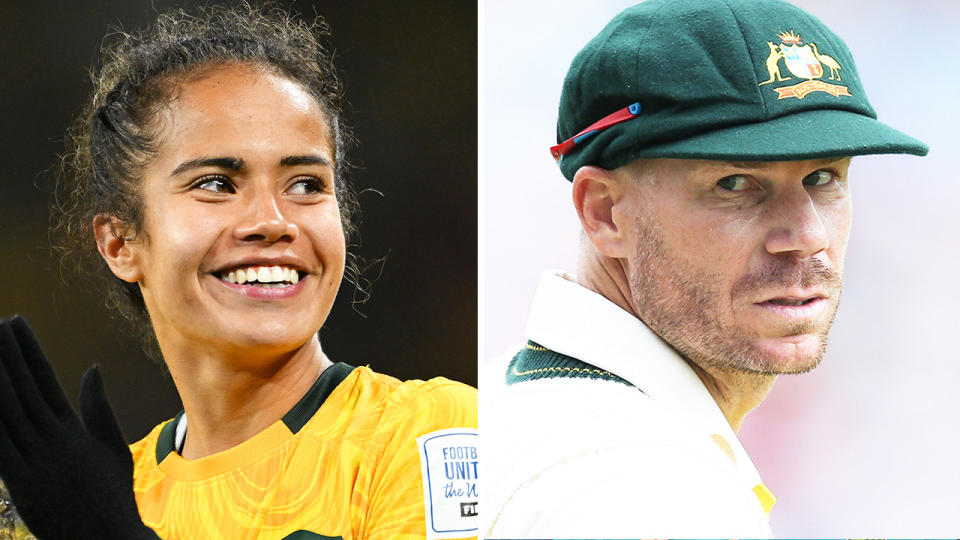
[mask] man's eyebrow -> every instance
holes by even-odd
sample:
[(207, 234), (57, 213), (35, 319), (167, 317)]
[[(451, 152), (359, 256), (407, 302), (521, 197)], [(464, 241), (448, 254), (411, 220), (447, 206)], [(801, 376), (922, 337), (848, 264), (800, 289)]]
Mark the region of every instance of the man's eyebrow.
[(314, 155), (304, 155), (286, 156), (280, 160), (280, 165), (283, 166), (310, 165), (317, 164), (325, 166), (332, 169), (333, 167), (330, 161), (324, 157), (318, 155)]
[(735, 161), (728, 161), (723, 163), (735, 168), (750, 169), (756, 169), (764, 167), (768, 163), (764, 162), (759, 162), (745, 161), (741, 162)]
[[(724, 163), (732, 167), (746, 169), (755, 169), (762, 168), (772, 162), (742, 161), (725, 161)], [(820, 158), (812, 160), (819, 165), (825, 165), (841, 161), (847, 157), (827, 157), (825, 158)]]
[(235, 157), (203, 157), (184, 162), (179, 165), (172, 171), (171, 176), (174, 176), (186, 170), (208, 166), (218, 167), (235, 171), (240, 171), (243, 167), (243, 160)]
[(818, 165), (826, 165), (847, 159), (847, 157), (829, 157), (825, 158), (815, 159)]

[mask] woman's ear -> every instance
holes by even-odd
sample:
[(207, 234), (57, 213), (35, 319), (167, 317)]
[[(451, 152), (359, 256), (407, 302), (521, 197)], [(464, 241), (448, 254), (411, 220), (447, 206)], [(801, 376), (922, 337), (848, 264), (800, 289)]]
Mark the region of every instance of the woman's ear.
[(132, 227), (124, 223), (114, 216), (107, 214), (98, 214), (92, 222), (98, 250), (101, 256), (106, 262), (115, 276), (124, 281), (132, 283), (140, 281), (142, 276), (136, 248), (139, 243), (133, 241)]

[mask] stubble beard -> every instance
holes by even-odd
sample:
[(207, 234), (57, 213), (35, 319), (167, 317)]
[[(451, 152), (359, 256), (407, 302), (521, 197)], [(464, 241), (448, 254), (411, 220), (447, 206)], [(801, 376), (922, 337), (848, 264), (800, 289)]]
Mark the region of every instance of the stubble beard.
[(826, 322), (801, 322), (779, 329), (784, 336), (814, 333), (819, 344), (813, 353), (789, 362), (779, 362), (765, 354), (757, 343), (759, 338), (736, 326), (724, 323), (721, 314), (720, 277), (694, 268), (691, 264), (668, 254), (662, 240), (659, 227), (648, 215), (636, 219), (636, 231), (639, 247), (632, 262), (630, 280), (634, 304), (642, 321), (685, 358), (705, 370), (742, 374), (767, 375), (802, 373), (814, 369), (822, 359), (826, 350), (827, 336), (834, 319), (842, 286), (841, 276), (815, 258), (803, 262), (787, 257), (772, 257), (768, 265), (737, 280), (729, 293), (732, 301), (763, 288), (797, 285), (808, 287), (815, 284), (824, 289), (834, 304)]

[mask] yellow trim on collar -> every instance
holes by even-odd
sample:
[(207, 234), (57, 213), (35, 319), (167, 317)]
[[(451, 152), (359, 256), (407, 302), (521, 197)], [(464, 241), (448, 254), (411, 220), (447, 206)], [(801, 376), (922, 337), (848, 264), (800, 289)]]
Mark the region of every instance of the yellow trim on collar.
[(762, 483), (761, 483), (753, 487), (753, 490), (759, 501), (765, 513), (769, 515), (772, 508), (776, 501), (776, 498), (772, 492)]

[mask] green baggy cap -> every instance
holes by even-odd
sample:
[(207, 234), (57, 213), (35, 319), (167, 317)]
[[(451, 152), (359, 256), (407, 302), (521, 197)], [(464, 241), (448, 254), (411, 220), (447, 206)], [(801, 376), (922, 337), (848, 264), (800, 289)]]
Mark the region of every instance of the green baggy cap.
[(639, 158), (679, 158), (742, 161), (780, 161), (888, 153), (927, 154), (927, 145), (880, 122), (868, 100), (850, 52), (841, 39), (815, 17), (790, 4), (776, 0), (650, 0), (622, 11), (575, 57), (565, 79), (559, 109), (557, 146), (551, 149), (565, 177), (571, 180), (582, 165), (595, 165), (611, 170)]

